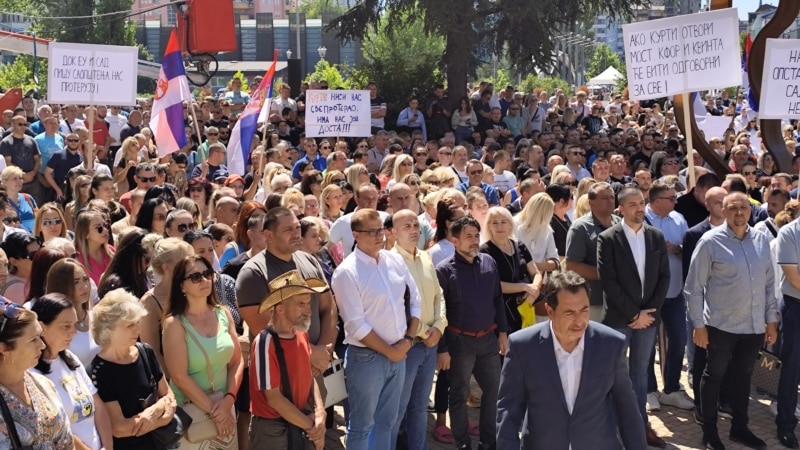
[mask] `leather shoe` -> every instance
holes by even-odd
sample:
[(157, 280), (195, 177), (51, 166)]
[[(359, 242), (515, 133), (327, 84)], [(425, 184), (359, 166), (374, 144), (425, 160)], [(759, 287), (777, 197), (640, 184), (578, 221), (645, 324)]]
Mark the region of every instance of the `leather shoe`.
[(645, 431), (646, 435), (647, 445), (650, 446), (660, 448), (666, 448), (666, 442), (662, 438), (658, 437), (654, 430), (648, 426)]
[(779, 431), (778, 436), (779, 441), (784, 447), (792, 449), (796, 449), (800, 448), (800, 444), (798, 444), (798, 439), (792, 431), (787, 431), (783, 432)]
[(710, 450), (725, 450), (725, 447), (718, 435), (714, 434), (713, 436), (708, 436), (704, 435), (702, 441), (705, 449)]
[(753, 434), (749, 429), (745, 428), (746, 429), (735, 431), (731, 430), (729, 437), (731, 441), (736, 442), (756, 450), (766, 450), (767, 446), (765, 442)]

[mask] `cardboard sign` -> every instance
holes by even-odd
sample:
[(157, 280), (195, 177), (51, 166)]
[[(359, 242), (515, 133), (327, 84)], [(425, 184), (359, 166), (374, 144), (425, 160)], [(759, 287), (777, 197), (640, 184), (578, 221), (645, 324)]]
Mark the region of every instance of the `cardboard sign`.
[(648, 100), (683, 93), (729, 86), (738, 86), (741, 81), (741, 67), (737, 8), (727, 8), (722, 10), (686, 15), (623, 25), (629, 92), (631, 100)]
[(138, 53), (137, 47), (51, 42), (48, 46), (49, 55), (48, 68), (48, 101), (65, 104), (75, 103), (79, 104), (136, 105), (136, 96)]
[(340, 136), (353, 137), (366, 137), (371, 135), (371, 119), (370, 94), (368, 90), (307, 90), (306, 95), (306, 137), (336, 137)]
[(762, 119), (785, 119), (794, 118), (800, 114), (800, 40), (794, 39), (779, 39), (771, 38), (767, 40), (762, 84), (758, 115)]

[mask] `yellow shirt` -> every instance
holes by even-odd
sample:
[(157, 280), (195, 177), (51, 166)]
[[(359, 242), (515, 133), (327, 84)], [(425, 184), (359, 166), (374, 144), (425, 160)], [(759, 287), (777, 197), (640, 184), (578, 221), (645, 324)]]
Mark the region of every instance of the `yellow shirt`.
[(428, 253), (415, 248), (415, 254), (411, 254), (395, 244), (392, 251), (401, 255), (405, 261), (412, 276), (417, 285), (421, 300), (421, 311), (420, 326), (416, 337), (426, 338), (430, 327), (436, 327), (443, 336), (447, 323), (445, 304), (443, 295), (432, 260)]

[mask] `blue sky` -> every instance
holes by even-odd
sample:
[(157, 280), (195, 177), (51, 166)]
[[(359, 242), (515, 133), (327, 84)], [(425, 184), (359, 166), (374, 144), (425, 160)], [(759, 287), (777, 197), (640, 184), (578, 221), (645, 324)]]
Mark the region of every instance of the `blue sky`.
[[(732, 5), (738, 9), (739, 18), (742, 20), (747, 20), (747, 13), (754, 11), (758, 8), (759, 0), (734, 0)], [(777, 6), (779, 0), (762, 0), (764, 4), (771, 4)], [(704, 0), (702, 4), (704, 5), (708, 3), (707, 0)]]

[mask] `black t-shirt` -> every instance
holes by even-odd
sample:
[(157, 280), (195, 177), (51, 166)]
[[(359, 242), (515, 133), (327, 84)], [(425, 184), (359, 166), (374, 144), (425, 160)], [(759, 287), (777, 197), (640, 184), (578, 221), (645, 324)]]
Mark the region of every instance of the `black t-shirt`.
[(222, 273), (236, 279), (238, 278), (239, 273), (245, 264), (250, 258), (247, 253), (248, 252), (244, 252), (227, 261), (225, 265), (222, 270)]
[[(520, 282), (530, 283), (531, 279), (527, 269), (527, 263), (533, 260), (527, 248), (523, 243), (517, 241), (515, 255), (508, 255), (499, 248), (493, 242), (489, 241), (480, 246), (480, 252), (487, 254), (492, 257), (495, 261), (501, 282), (519, 283)], [(520, 330), (522, 322), (516, 307), (517, 298), (524, 297), (524, 293), (515, 293), (511, 294), (503, 294), (508, 325), (509, 332)]]
[(53, 177), (59, 187), (63, 187), (69, 170), (83, 163), (83, 157), (79, 152), (71, 153), (65, 149), (56, 152), (52, 154), (47, 164), (48, 167), (53, 169)]
[[(93, 359), (87, 370), (98, 392), (99, 397), (105, 402), (118, 402), (124, 417), (130, 418), (144, 410), (143, 406), (144, 402), (153, 392), (150, 382), (150, 378), (142, 358), (144, 356), (151, 371), (156, 383), (162, 379), (163, 373), (153, 350), (148, 344), (140, 344), (144, 350), (144, 354), (141, 353), (135, 362), (128, 364), (119, 364), (107, 361), (98, 356)], [(120, 438), (114, 437), (114, 445), (115, 449), (127, 450), (156, 449), (149, 435), (144, 436)]]
[(0, 154), (5, 157), (11, 157), (11, 162), (20, 168), (25, 172), (29, 172), (34, 169), (35, 162), (34, 157), (40, 155), (38, 146), (32, 137), (26, 135), (21, 139), (17, 138), (12, 135), (9, 135), (0, 141)]
[(567, 235), (571, 222), (567, 216), (565, 221), (563, 221), (554, 214), (551, 220), (550, 225), (553, 230), (555, 243), (557, 248), (558, 255), (563, 258), (566, 254), (566, 245)]
[[(128, 184), (129, 190), (134, 189), (137, 185), (137, 184), (134, 178), (136, 172), (136, 168), (134, 167), (127, 171), (126, 177)], [(128, 162), (125, 158), (121, 158), (119, 162), (117, 167), (124, 170)]]

